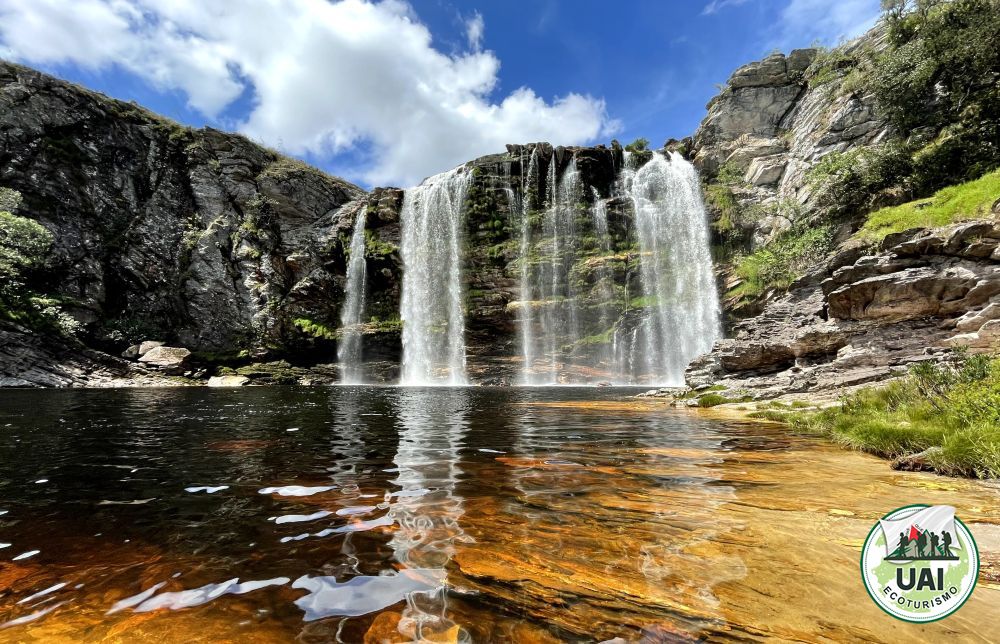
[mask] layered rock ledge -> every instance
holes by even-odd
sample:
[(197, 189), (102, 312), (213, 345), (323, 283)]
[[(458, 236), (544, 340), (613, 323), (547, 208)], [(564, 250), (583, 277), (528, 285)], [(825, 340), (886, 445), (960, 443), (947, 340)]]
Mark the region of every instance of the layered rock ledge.
[(770, 398), (785, 394), (839, 390), (902, 375), (911, 363), (948, 358), (951, 348), (965, 347), (972, 352), (986, 352), (1000, 345), (1000, 219), (962, 224), (935, 230), (915, 229), (889, 236), (876, 248), (848, 243), (824, 266), (799, 280), (786, 294), (768, 303), (761, 314), (735, 324), (731, 337), (718, 342), (710, 353), (694, 361), (687, 371), (688, 384), (695, 388), (717, 385), (758, 398)]

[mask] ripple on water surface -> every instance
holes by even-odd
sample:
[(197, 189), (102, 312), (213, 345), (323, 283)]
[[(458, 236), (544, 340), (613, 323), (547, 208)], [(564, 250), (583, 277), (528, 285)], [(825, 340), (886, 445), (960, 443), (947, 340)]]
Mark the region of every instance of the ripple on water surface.
[[(996, 551), (996, 490), (967, 480), (941, 485), (927, 475), (894, 473), (878, 460), (786, 435), (776, 426), (719, 421), (603, 389), (416, 389), (339, 387), (334, 389), (144, 390), (5, 392), (0, 405), (0, 608), (1, 639), (134, 639), (276, 641), (294, 640), (483, 641), (724, 638), (810, 639), (819, 627), (828, 639), (886, 640), (877, 607), (857, 601), (857, 550), (872, 522), (889, 508), (913, 501), (953, 503), (973, 529), (988, 560)], [(997, 580), (986, 579), (969, 603), (946, 624), (955, 633), (997, 616)], [(820, 627), (810, 597), (820, 568), (825, 609)], [(945, 634), (940, 625), (905, 633), (911, 641), (934, 641)]]

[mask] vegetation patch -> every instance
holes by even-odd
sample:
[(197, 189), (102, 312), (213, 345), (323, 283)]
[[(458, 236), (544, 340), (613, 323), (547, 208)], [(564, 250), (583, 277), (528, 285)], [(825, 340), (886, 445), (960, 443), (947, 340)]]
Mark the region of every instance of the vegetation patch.
[(861, 239), (872, 242), (881, 241), (886, 235), (918, 227), (937, 227), (968, 219), (981, 218), (989, 215), (993, 203), (1000, 198), (1000, 171), (994, 171), (978, 179), (939, 190), (930, 198), (913, 201), (897, 206), (880, 209), (870, 214), (856, 236)]
[(814, 412), (782, 412), (768, 415), (769, 419), (787, 423), (797, 430), (830, 438), (844, 446), (888, 458), (910, 457), (923, 453), (928, 466), (941, 473), (989, 478), (1000, 477), (1000, 356), (970, 355), (960, 351), (952, 365), (924, 363), (914, 366), (906, 377), (881, 388), (867, 388), (843, 399), (841, 407)]
[(714, 392), (710, 392), (702, 395), (697, 398), (697, 403), (700, 408), (710, 408), (718, 405), (730, 403), (744, 403), (752, 400), (752, 396), (743, 396), (736, 398), (731, 398)]
[(22, 204), (20, 192), (6, 188), (0, 188), (0, 318), (35, 329), (52, 332), (67, 336), (73, 336), (80, 332), (82, 325), (62, 309), (63, 301), (57, 297), (43, 295), (33, 290), (33, 284), (43, 268), (54, 241), (51, 233), (43, 226), (34, 220), (14, 214)]
[(735, 272), (742, 282), (728, 292), (731, 297), (750, 299), (760, 296), (770, 288), (787, 288), (790, 284), (823, 259), (832, 247), (832, 230), (830, 226), (811, 226), (802, 224), (794, 227), (778, 235), (771, 243), (755, 252), (738, 258), (735, 263)]
[(306, 318), (297, 318), (292, 322), (295, 326), (308, 336), (319, 339), (332, 340), (336, 340), (339, 334), (337, 329), (330, 328), (323, 324)]

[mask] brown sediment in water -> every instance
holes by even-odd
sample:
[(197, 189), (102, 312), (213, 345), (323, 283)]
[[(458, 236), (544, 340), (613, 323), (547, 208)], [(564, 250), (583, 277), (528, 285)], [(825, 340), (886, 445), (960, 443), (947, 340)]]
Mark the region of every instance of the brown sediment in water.
[[(0, 565), (0, 623), (64, 602), (47, 615), (0, 631), (0, 641), (212, 642), (349, 641), (461, 641), (597, 641), (619, 637), (651, 641), (732, 640), (931, 642), (982, 639), (1000, 616), (1000, 489), (988, 483), (889, 470), (881, 460), (808, 438), (791, 436), (773, 424), (717, 419), (651, 402), (612, 401), (547, 401), (509, 406), (535, 415), (537, 424), (500, 437), (492, 425), (481, 437), (431, 416), (412, 419), (388, 455), (378, 456), (364, 441), (349, 473), (324, 478), (315, 463), (295, 478), (263, 469), (263, 454), (244, 483), (218, 478), (232, 486), (215, 494), (164, 499), (163, 489), (140, 490), (156, 500), (142, 505), (99, 506), (109, 515), (143, 516), (158, 504), (183, 503), (193, 532), (209, 512), (226, 513), (217, 530), (237, 533), (243, 545), (216, 549), (180, 533), (167, 539), (83, 535), (73, 522), (48, 521), (35, 537), (40, 556)], [(876, 520), (895, 507), (916, 503), (952, 504), (977, 538), (983, 561), (979, 586), (963, 609), (941, 622), (919, 625), (893, 621), (865, 596), (858, 568), (862, 542)], [(359, 574), (373, 576), (441, 566), (447, 575), (448, 595), (414, 600), (439, 617), (418, 628), (421, 612), (401, 600), (353, 617), (332, 616), (306, 623), (296, 604), (307, 592), (286, 583), (241, 594), (223, 594), (195, 607), (135, 612), (132, 607), (107, 615), (115, 603), (161, 584), (155, 595), (188, 591), (237, 577), (242, 581), (327, 575), (343, 582)], [(277, 435), (265, 457), (273, 459), (309, 436), (306, 428), (294, 437)], [(335, 485), (334, 489), (299, 496), (260, 492), (267, 487)], [(319, 520), (277, 525), (273, 517), (312, 514), (320, 509), (332, 514)], [(43, 603), (16, 603), (59, 582), (70, 584)], [(31, 513), (15, 510), (17, 531), (30, 535)], [(359, 533), (318, 536), (322, 527), (361, 527)], [(687, 419), (686, 424), (648, 427), (641, 423), (666, 417)], [(213, 456), (212, 465), (236, 461), (224, 453)], [(378, 517), (391, 517), (391, 525), (365, 524)], [(210, 453), (218, 440), (197, 442)], [(339, 467), (350, 459), (340, 455), (330, 463)], [(318, 434), (331, 441), (325, 424)]]
[[(877, 460), (803, 440), (786, 451), (753, 453), (751, 462), (733, 453), (704, 466), (712, 472), (712, 484), (677, 492), (640, 485), (631, 474), (652, 475), (657, 467), (622, 465), (619, 476), (581, 470), (552, 472), (567, 488), (584, 491), (575, 497), (521, 497), (533, 509), (530, 523), (489, 498), (466, 508), (467, 529), (476, 543), (460, 548), (454, 557), (458, 570), (451, 582), (506, 603), (572, 633), (608, 638), (624, 625), (636, 635), (655, 627), (681, 628), (690, 635), (712, 639), (774, 637), (782, 639), (894, 641), (903, 636), (912, 641), (940, 641), (962, 631), (969, 634), (1000, 616), (1000, 591), (989, 581), (994, 578), (1000, 537), (1000, 508), (992, 501), (995, 493), (969, 480), (940, 485), (933, 475), (892, 473)], [(857, 564), (862, 542), (874, 522), (891, 508), (913, 502), (916, 487), (921, 503), (952, 503), (977, 535), (984, 561), (981, 586), (961, 611), (940, 624), (910, 625), (888, 619), (861, 592)], [(645, 451), (663, 458), (659, 475), (676, 476), (675, 458), (703, 458), (709, 454), (666, 449)], [(544, 488), (546, 475), (536, 472), (525, 486)]]

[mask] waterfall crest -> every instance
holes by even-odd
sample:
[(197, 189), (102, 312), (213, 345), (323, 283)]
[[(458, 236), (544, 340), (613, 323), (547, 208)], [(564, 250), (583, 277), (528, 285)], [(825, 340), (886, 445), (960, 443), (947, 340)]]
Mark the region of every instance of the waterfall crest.
[(403, 351), (401, 383), (407, 385), (466, 384), (461, 242), (464, 223), (462, 209), (471, 175), (462, 168), (457, 169), (428, 178), (419, 187), (405, 191), (401, 214), (403, 275), (401, 300), (402, 338)]
[(365, 255), (365, 230), (367, 218), (367, 208), (361, 207), (357, 210), (350, 243), (345, 300), (341, 310), (341, 333), (337, 347), (338, 364), (341, 370), (341, 383), (346, 384), (359, 384), (363, 382), (362, 342), (363, 318), (365, 311), (365, 299), (367, 287), (367, 273)]

